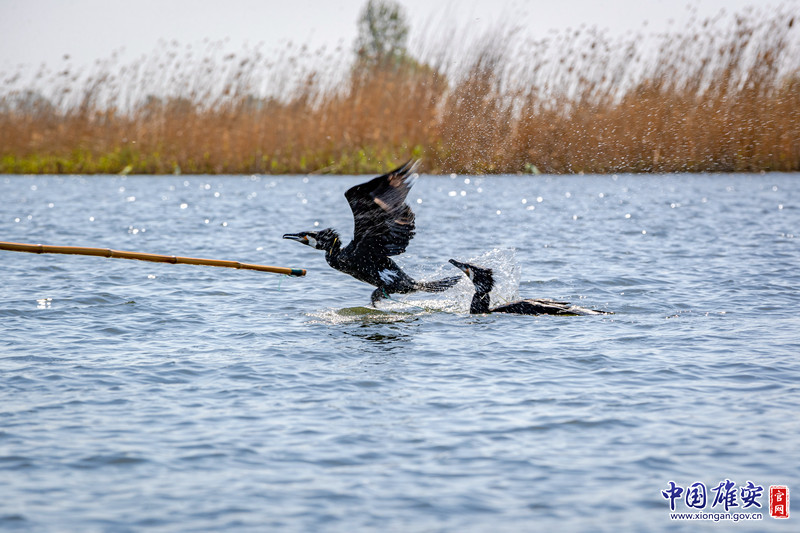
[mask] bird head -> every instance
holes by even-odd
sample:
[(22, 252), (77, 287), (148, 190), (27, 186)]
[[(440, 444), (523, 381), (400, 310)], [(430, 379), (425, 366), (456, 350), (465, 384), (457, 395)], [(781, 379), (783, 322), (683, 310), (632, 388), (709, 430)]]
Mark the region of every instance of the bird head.
[(336, 231), (330, 228), (326, 228), (318, 232), (302, 232), (294, 234), (286, 234), (282, 236), (285, 239), (293, 240), (320, 250), (328, 250), (333, 249), (340, 239)]
[(463, 263), (450, 258), (449, 262), (464, 272), (468, 278), (472, 281), (475, 286), (476, 292), (481, 293), (487, 293), (491, 291), (494, 285), (493, 273), (492, 269), (479, 267), (468, 263)]

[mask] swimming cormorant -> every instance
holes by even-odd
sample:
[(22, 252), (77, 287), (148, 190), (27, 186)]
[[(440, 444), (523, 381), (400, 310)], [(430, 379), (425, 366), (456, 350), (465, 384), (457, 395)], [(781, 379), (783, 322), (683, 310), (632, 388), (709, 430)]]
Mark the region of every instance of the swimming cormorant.
[(317, 232), (304, 232), (283, 235), (283, 239), (290, 239), (324, 251), (326, 260), (331, 267), (377, 287), (370, 297), (373, 304), (392, 293), (404, 294), (416, 291), (441, 292), (453, 286), (460, 280), (460, 276), (427, 282), (416, 281), (406, 274), (390, 257), (403, 253), (415, 233), (414, 214), (405, 201), (412, 184), (410, 179), (419, 161), (408, 161), (397, 169), (347, 190), (344, 194), (354, 215), (354, 235), (352, 241), (342, 249), (338, 232), (329, 227)]
[(588, 309), (572, 305), (566, 302), (560, 302), (548, 299), (524, 299), (490, 309), (490, 298), (489, 294), (494, 285), (493, 270), (488, 268), (484, 268), (450, 259), (450, 263), (462, 270), (473, 283), (475, 287), (475, 292), (470, 307), (470, 314), (505, 313), (532, 315), (558, 315), (565, 316), (611, 314), (610, 312)]

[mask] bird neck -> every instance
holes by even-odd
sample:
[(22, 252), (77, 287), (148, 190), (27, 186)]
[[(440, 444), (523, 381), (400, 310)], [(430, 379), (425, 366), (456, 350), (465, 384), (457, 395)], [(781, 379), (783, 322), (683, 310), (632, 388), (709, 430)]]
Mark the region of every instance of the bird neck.
[(332, 259), (334, 260), (339, 254), (341, 250), (341, 244), (340, 240), (337, 235), (331, 242), (329, 246), (325, 248), (325, 252), (326, 260), (330, 263)]
[(484, 314), (489, 313), (489, 307), (490, 301), (489, 292), (480, 292), (476, 291), (473, 297), (470, 308), (470, 314)]

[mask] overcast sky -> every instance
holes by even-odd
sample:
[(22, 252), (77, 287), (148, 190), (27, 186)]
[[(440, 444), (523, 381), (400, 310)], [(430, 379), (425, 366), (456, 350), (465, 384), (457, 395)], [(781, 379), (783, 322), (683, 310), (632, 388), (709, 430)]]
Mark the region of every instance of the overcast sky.
[[(0, 0), (0, 71), (8, 72), (22, 65), (37, 67), (43, 63), (57, 67), (67, 54), (74, 65), (88, 65), (99, 59), (107, 59), (116, 50), (124, 61), (155, 53), (160, 41), (176, 41), (183, 45), (201, 44), (205, 38), (214, 42), (228, 39), (227, 49), (235, 53), (263, 42), (262, 50), (267, 51), (284, 45), (289, 41), (316, 49), (324, 45), (331, 49), (342, 43), (349, 51), (356, 34), (356, 21), (365, 0)], [(516, 22), (530, 35), (544, 34), (549, 30), (584, 25), (597, 27), (616, 33), (628, 33), (641, 29), (644, 22), (648, 22), (648, 31), (665, 30), (672, 19), (672, 27), (679, 26), (689, 18), (688, 6), (692, 6), (701, 18), (715, 15), (722, 9), (735, 12), (751, 5), (774, 6), (788, 2), (777, 0), (465, 0), (460, 1), (402, 0), (413, 31), (437, 32), (430, 25), (442, 25), (442, 31), (449, 29), (441, 22), (444, 17), (454, 17), (479, 29), (503, 20)]]

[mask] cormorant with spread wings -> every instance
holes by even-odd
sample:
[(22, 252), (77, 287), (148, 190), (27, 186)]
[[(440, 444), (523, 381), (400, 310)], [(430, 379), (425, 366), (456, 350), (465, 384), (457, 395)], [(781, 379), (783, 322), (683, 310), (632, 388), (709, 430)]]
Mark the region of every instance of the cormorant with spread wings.
[(393, 293), (405, 294), (416, 291), (441, 292), (455, 285), (460, 280), (459, 276), (428, 282), (416, 281), (406, 274), (390, 257), (403, 253), (415, 233), (415, 215), (405, 201), (412, 184), (411, 179), (419, 161), (409, 161), (393, 171), (351, 188), (344, 193), (354, 215), (354, 235), (352, 241), (343, 248), (338, 233), (333, 229), (327, 228), (317, 232), (302, 232), (295, 234), (286, 234), (282, 238), (294, 240), (325, 252), (325, 259), (331, 267), (377, 287), (371, 296), (372, 305)]

